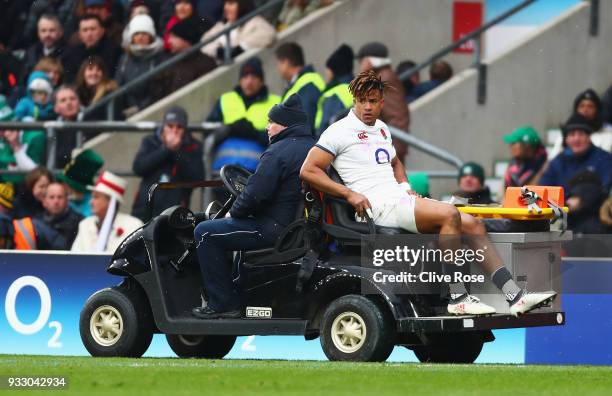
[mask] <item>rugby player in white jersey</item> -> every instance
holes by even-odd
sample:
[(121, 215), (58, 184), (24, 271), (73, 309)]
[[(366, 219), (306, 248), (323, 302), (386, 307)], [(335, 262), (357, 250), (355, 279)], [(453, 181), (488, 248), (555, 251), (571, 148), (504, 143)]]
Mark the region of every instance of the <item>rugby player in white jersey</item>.
[[(398, 227), (414, 233), (438, 233), (442, 235), (475, 235), (482, 245), (489, 242), (484, 225), (473, 216), (459, 212), (453, 205), (430, 199), (421, 198), (410, 190), (403, 164), (396, 156), (388, 126), (378, 118), (384, 105), (384, 91), (387, 87), (373, 71), (362, 73), (352, 81), (349, 87), (354, 99), (354, 106), (346, 117), (329, 126), (322, 134), (318, 142), (310, 151), (302, 167), (300, 177), (318, 190), (334, 196), (345, 198), (361, 216), (368, 208), (376, 225), (391, 227)], [(539, 305), (554, 298), (556, 292), (533, 293), (523, 290), (517, 286), (495, 249), (485, 249), (485, 258), (480, 264), (487, 273), (491, 275), (493, 283), (502, 291), (509, 303), (511, 313), (517, 315), (530, 311)], [(495, 313), (495, 309), (483, 303), (477, 298), (468, 294), (463, 284), (451, 284), (451, 298), (448, 305), (448, 313), (462, 315), (466, 314), (483, 315)], [(332, 181), (326, 171), (331, 164), (337, 170), (345, 185)]]

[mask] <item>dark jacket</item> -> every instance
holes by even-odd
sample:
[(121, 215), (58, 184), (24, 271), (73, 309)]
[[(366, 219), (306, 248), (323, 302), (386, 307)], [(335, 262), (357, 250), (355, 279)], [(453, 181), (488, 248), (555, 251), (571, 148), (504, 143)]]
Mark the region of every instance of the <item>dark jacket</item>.
[[(32, 220), (36, 241), (37, 250), (62, 250), (66, 247), (66, 242), (65, 238), (42, 221), (33, 217)], [(13, 224), (13, 217), (8, 214), (0, 213), (0, 238), (13, 239), (15, 232)], [(13, 246), (2, 246), (2, 248), (14, 248), (14, 243)], [(15, 217), (16, 220), (22, 217)]]
[(587, 170), (595, 172), (599, 177), (603, 185), (606, 190), (610, 188), (612, 180), (612, 154), (609, 153), (591, 144), (591, 146), (583, 156), (576, 156), (568, 147), (550, 162), (539, 182), (540, 185), (556, 186), (560, 186), (564, 188), (566, 196), (569, 189), (569, 182), (576, 174)]
[[(310, 83), (304, 86), (297, 92), (300, 97), (302, 104), (306, 113), (307, 113), (311, 128), (314, 124), (317, 110), (318, 101), (322, 93), (314, 84)], [(295, 81), (303, 75), (307, 73), (315, 72), (313, 66), (309, 65), (303, 67)], [(291, 84), (284, 90), (283, 97), (292, 88), (293, 84)]]
[[(186, 132), (182, 147), (176, 153), (165, 147), (161, 139), (161, 134), (158, 130), (154, 135), (145, 137), (133, 162), (133, 171), (142, 178), (132, 211), (132, 215), (146, 222), (146, 206), (148, 190), (153, 183), (160, 182), (181, 182), (198, 181), (204, 179), (203, 149), (201, 142), (192, 138), (190, 134)], [(173, 189), (171, 190), (160, 190), (155, 194), (153, 210), (153, 217), (170, 206), (179, 205), (189, 207), (192, 189)]]
[[(22, 67), (20, 61), (8, 51), (0, 51), (0, 94), (5, 96), (8, 98), (17, 85), (22, 75)], [(10, 105), (14, 107), (17, 100), (14, 100)]]
[(255, 172), (248, 182), (245, 189), (234, 203), (230, 211), (231, 216), (237, 218), (255, 217), (271, 219), (282, 225), (287, 225), (295, 219), (297, 208), (302, 199), (301, 186), (299, 172), (308, 152), (315, 143), (310, 128), (299, 124), (289, 127), (273, 138), (269, 146), (260, 158), (259, 164)]
[(198, 51), (195, 55), (190, 56), (162, 72), (155, 78), (152, 84), (153, 96), (156, 101), (170, 94), (214, 69), (217, 65), (214, 59)]
[(105, 62), (108, 74), (112, 76), (115, 74), (118, 61), (122, 51), (119, 45), (105, 35), (96, 45), (90, 48), (86, 48), (84, 44), (80, 43), (75, 45), (68, 46), (65, 51), (62, 61), (65, 70), (64, 79), (65, 82), (73, 82), (83, 61), (92, 56), (97, 55), (101, 57)]
[[(41, 58), (45, 56), (44, 54), (43, 45), (39, 40), (26, 49), (23, 61), (22, 80), (22, 85), (26, 83), (25, 79), (33, 70), (35, 66)], [(59, 40), (55, 47), (47, 56), (55, 59), (61, 60), (65, 50), (66, 46), (65, 42), (63, 40)]]
[[(115, 80), (120, 87), (144, 74), (158, 65), (163, 61), (165, 57), (160, 39), (156, 39), (155, 43), (150, 46), (147, 50), (137, 51), (131, 49), (120, 58), (117, 68), (117, 73), (115, 76)], [(151, 83), (145, 82), (135, 87), (126, 94), (122, 100), (123, 102), (121, 107), (126, 108), (134, 107), (139, 110), (143, 109), (153, 103), (153, 97)]]
[(489, 187), (485, 186), (484, 188), (478, 191), (471, 193), (465, 192), (461, 190), (456, 191), (453, 195), (461, 197), (467, 199), (469, 204), (473, 204), (486, 205), (496, 203), (492, 198)]
[(70, 250), (71, 247), (78, 232), (79, 223), (84, 217), (69, 207), (62, 213), (54, 216), (46, 213), (42, 216), (41, 220), (51, 228), (63, 236), (65, 239), (66, 245), (61, 249)]

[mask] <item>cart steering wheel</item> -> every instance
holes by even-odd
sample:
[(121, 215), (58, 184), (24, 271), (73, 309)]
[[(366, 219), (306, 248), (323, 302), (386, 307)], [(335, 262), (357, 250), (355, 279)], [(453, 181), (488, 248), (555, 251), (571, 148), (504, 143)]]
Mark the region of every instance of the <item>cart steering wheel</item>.
[(251, 172), (239, 165), (228, 164), (222, 167), (220, 171), (220, 178), (224, 185), (233, 197), (236, 198), (240, 195), (245, 188), (249, 178), (252, 174)]

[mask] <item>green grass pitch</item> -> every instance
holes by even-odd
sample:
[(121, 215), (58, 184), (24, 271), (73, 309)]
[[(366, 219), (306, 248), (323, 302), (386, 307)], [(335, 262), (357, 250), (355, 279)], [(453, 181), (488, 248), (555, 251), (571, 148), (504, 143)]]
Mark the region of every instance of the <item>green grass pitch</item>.
[(66, 390), (25, 390), (17, 392), (0, 389), (0, 394), (47, 395), (127, 395), (131, 396), (156, 394), (167, 395), (309, 395), (411, 395), (569, 395), (574, 396), (597, 395), (609, 395), (612, 388), (612, 367), (576, 366), (473, 365), (443, 365), (404, 363), (354, 363), (299, 361), (227, 360), (193, 360), (149, 358), (133, 359), (110, 358), (0, 355), (0, 375), (66, 375), (70, 384)]

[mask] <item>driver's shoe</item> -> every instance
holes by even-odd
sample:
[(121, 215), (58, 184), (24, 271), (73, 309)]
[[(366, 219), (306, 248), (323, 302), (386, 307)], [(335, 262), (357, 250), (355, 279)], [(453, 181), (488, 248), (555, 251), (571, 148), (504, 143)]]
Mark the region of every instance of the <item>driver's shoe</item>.
[(240, 310), (235, 310), (220, 312), (214, 310), (207, 306), (205, 307), (197, 307), (192, 309), (192, 314), (196, 317), (202, 319), (222, 319), (220, 318), (229, 319), (236, 319), (241, 317), (241, 313)]
[(466, 293), (462, 295), (455, 299), (450, 300), (447, 309), (449, 314), (456, 315), (484, 315), (493, 314), (496, 312), (495, 308), (481, 302), (479, 298), (470, 295)]

